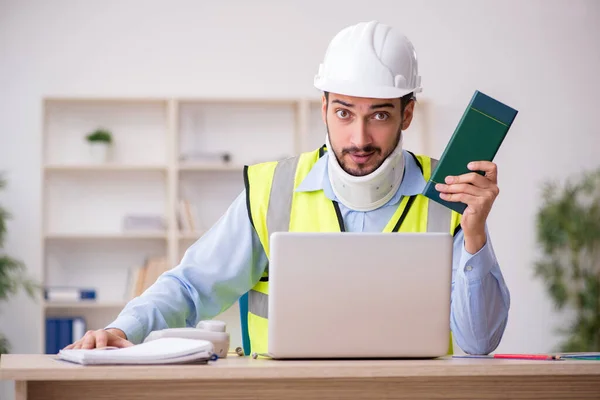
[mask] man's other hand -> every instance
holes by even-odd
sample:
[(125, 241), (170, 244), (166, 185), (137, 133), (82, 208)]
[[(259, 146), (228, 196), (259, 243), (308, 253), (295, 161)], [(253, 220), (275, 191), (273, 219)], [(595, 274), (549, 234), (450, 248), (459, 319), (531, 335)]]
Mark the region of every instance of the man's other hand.
[(466, 250), (473, 254), (477, 252), (486, 243), (485, 224), (494, 202), (499, 194), (497, 164), (487, 161), (478, 161), (469, 163), (468, 168), (472, 171), (483, 171), (484, 175), (474, 172), (467, 173), (457, 176), (447, 176), (444, 184), (437, 184), (436, 188), (440, 193), (440, 199), (452, 202), (464, 202), (467, 206), (461, 218), (461, 227), (464, 233)]

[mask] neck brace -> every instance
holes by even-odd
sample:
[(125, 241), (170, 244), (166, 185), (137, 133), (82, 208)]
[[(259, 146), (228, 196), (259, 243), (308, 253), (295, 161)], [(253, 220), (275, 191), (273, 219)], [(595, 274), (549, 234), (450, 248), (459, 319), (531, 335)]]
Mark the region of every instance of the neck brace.
[(327, 134), (326, 139), (326, 146), (329, 151), (328, 160), (328, 175), (334, 192), (341, 203), (350, 208), (357, 211), (370, 211), (382, 206), (390, 200), (398, 189), (402, 180), (404, 171), (404, 159), (402, 149), (402, 136), (394, 150), (385, 160), (380, 167), (368, 175), (362, 176), (352, 176), (342, 169), (333, 151)]

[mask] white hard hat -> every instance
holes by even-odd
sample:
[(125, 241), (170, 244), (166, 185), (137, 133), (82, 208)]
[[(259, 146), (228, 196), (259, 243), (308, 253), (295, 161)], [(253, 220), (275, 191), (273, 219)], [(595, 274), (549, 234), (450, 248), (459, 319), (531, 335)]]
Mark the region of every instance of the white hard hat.
[(398, 98), (410, 93), (416, 93), (421, 92), (421, 79), (418, 73), (418, 69), (416, 53), (412, 44), (404, 35), (387, 25), (373, 21), (360, 23), (344, 28), (333, 38), (328, 47), (324, 59), (314, 80), (315, 87), (323, 91), (356, 97), (377, 98)]

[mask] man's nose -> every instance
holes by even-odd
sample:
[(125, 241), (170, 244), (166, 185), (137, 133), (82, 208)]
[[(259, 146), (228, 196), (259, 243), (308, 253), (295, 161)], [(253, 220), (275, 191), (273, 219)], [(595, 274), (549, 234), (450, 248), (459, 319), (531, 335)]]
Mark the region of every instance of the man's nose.
[(371, 139), (368, 133), (367, 126), (366, 122), (361, 120), (357, 122), (354, 128), (352, 136), (352, 145), (360, 149), (364, 148), (370, 144), (371, 144)]

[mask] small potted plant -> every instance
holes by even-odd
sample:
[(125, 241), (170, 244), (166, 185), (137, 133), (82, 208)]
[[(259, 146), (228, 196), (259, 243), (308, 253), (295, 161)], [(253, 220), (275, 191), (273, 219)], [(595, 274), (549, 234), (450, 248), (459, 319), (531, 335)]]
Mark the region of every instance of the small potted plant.
[(112, 136), (111, 132), (105, 129), (99, 128), (92, 132), (87, 135), (86, 138), (90, 146), (91, 155), (94, 162), (99, 163), (103, 163), (109, 160), (110, 155), (110, 151), (112, 143)]

